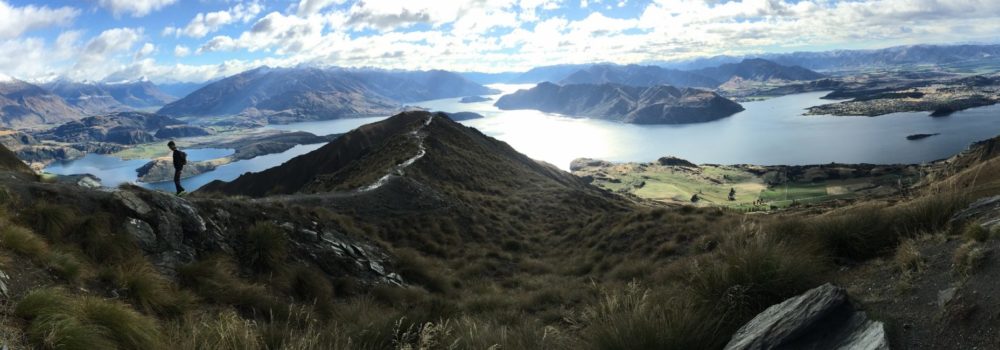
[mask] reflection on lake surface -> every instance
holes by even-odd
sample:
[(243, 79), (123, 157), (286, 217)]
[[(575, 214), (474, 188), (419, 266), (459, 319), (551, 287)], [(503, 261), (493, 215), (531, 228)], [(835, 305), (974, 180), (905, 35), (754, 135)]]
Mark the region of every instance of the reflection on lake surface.
[[(966, 148), (970, 143), (1000, 134), (1000, 106), (981, 107), (956, 113), (948, 117), (930, 118), (927, 112), (899, 113), (877, 117), (802, 116), (805, 108), (834, 101), (820, 99), (826, 92), (817, 92), (785, 96), (763, 101), (742, 103), (746, 110), (724, 119), (706, 123), (679, 125), (637, 125), (589, 119), (577, 119), (530, 110), (502, 111), (492, 105), (500, 95), (489, 96), (495, 100), (475, 103), (459, 103), (457, 98), (419, 102), (412, 104), (434, 110), (453, 112), (469, 111), (483, 114), (486, 118), (461, 122), (507, 143), (528, 156), (567, 169), (573, 159), (583, 157), (620, 161), (649, 162), (666, 155), (674, 155), (698, 163), (734, 164), (743, 163), (766, 165), (786, 164), (793, 165), (831, 163), (919, 163), (948, 157)], [(89, 155), (81, 160), (51, 165), (46, 171), (60, 174), (91, 173), (101, 178), (107, 187), (135, 180), (135, 170), (148, 160), (125, 161), (101, 155)], [(232, 163), (211, 172), (185, 180), (185, 187), (196, 188), (216, 179), (229, 181), (246, 172), (255, 172), (279, 165), (292, 158), (321, 147), (317, 144), (298, 146), (285, 152)], [(381, 120), (386, 117), (376, 117), (299, 123), (266, 126), (271, 129), (310, 132), (319, 135), (343, 133), (365, 124)], [(906, 135), (940, 133), (936, 136), (916, 141), (906, 140)], [(507, 93), (530, 85), (491, 85)], [(172, 182), (143, 185), (172, 191)], [(196, 150), (189, 150), (189, 158), (195, 160), (192, 156)]]

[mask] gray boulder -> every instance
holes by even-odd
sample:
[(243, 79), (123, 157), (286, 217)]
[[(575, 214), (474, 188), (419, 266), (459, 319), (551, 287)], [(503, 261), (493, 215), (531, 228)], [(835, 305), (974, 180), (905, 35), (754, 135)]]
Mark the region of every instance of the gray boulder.
[(889, 350), (889, 343), (882, 323), (868, 319), (864, 312), (856, 310), (850, 302), (844, 289), (829, 284), (825, 284), (800, 295), (768, 308), (739, 329), (724, 349), (729, 350), (807, 349), (820, 350)]

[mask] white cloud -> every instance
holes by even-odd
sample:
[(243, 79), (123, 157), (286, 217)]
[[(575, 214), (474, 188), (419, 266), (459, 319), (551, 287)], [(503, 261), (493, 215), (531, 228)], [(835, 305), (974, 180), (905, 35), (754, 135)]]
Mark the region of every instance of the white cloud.
[(228, 36), (216, 36), (201, 46), (195, 53), (244, 49), (252, 52), (257, 51), (272, 51), (278, 55), (282, 55), (298, 52), (315, 46), (322, 37), (326, 21), (325, 17), (315, 16), (304, 18), (293, 15), (286, 15), (279, 12), (271, 12), (253, 24), (249, 31), (244, 32), (237, 38), (232, 38)]
[(12, 6), (5, 1), (0, 0), (0, 16), (3, 20), (0, 23), (0, 39), (4, 39), (15, 38), (28, 31), (38, 29), (55, 26), (65, 26), (71, 23), (81, 12), (77, 9), (70, 7), (50, 8), (46, 6), (39, 7), (32, 5), (21, 7), (16, 7)]
[(347, 0), (301, 0), (298, 5), (297, 10), (298, 15), (304, 17), (317, 13), (330, 6), (343, 4)]
[(226, 10), (206, 13), (198, 13), (189, 23), (185, 28), (181, 29), (170, 27), (165, 28), (163, 34), (168, 35), (172, 34), (177, 35), (183, 34), (195, 38), (200, 38), (218, 30), (223, 26), (238, 22), (246, 23), (255, 18), (263, 10), (263, 6), (256, 1), (245, 4), (240, 3)]
[[(56, 75), (95, 80), (113, 77), (119, 80), (147, 76), (155, 80), (202, 81), (261, 65), (372, 66), (385, 68), (496, 71), (522, 70), (541, 65), (610, 61), (620, 63), (636, 63), (722, 54), (743, 54), (767, 51), (789, 51), (834, 46), (849, 48), (889, 46), (899, 44), (995, 40), (1000, 27), (1000, 1), (968, 0), (863, 0), (840, 2), (828, 0), (666, 0), (630, 1), (628, 6), (640, 6), (639, 13), (629, 18), (600, 13), (605, 5), (615, 7), (620, 1), (586, 0), (588, 16), (567, 18), (561, 11), (549, 11), (554, 5), (575, 6), (577, 1), (528, 0), (424, 1), (369, 0), (345, 4), (340, 1), (293, 1), (282, 11), (266, 13), (245, 1), (226, 0), (230, 9), (200, 14), (184, 26), (163, 28), (151, 43), (141, 29), (121, 28), (98, 33), (76, 30), (66, 31), (54, 39), (20, 37), (25, 31), (51, 25), (69, 25), (78, 10), (62, 22), (35, 25), (0, 23), (0, 53), (0, 73), (31, 80), (44, 80)], [(238, 59), (204, 65), (181, 65), (154, 61), (152, 53), (172, 47), (175, 58), (215, 51), (249, 51), (261, 59)], [(161, 41), (163, 37), (189, 36), (202, 38), (198, 44)], [(219, 35), (218, 30), (230, 26), (244, 29), (236, 34)]]
[(187, 47), (182, 45), (176, 45), (174, 49), (174, 55), (179, 58), (188, 56), (191, 52), (190, 48)]
[(156, 51), (156, 47), (154, 44), (146, 42), (135, 54), (133, 60), (138, 60), (146, 57), (152, 54)]
[(99, 0), (98, 4), (102, 7), (106, 8), (116, 16), (120, 16), (124, 14), (129, 14), (134, 17), (142, 17), (161, 9), (178, 1), (176, 0)]

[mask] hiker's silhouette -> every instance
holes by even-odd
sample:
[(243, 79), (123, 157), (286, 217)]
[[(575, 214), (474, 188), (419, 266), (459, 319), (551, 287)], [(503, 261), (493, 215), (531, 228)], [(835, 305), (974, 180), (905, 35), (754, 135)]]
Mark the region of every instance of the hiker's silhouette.
[(174, 169), (175, 169), (174, 180), (177, 195), (181, 195), (185, 193), (184, 189), (181, 185), (180, 179), (182, 172), (183, 168), (186, 164), (186, 153), (182, 151), (178, 150), (174, 142), (171, 141), (167, 144), (172, 152), (172, 157)]

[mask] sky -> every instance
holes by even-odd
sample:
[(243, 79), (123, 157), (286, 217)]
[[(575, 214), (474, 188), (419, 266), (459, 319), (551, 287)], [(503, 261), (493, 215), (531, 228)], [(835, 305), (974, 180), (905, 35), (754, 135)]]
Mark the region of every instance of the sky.
[(122, 81), (146, 78), (158, 83), (207, 81), (262, 66), (370, 67), (413, 70), (438, 69), (487, 72), (522, 71), (538, 66), (567, 63), (613, 62), (622, 64), (682, 60), (707, 56), (843, 49), (869, 49), (902, 45), (971, 42), (997, 42), (1000, 37), (1000, 0), (479, 0), (39, 0), (0, 0), (0, 74), (38, 83), (62, 78), (79, 81)]

